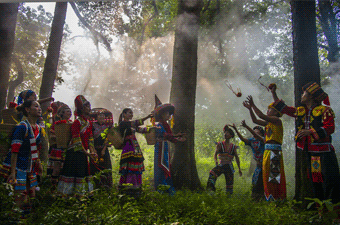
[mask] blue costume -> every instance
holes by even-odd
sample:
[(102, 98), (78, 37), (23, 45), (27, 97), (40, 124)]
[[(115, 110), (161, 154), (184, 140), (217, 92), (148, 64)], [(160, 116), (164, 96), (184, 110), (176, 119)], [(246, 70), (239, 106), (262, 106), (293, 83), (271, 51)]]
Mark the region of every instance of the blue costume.
[(11, 161), (11, 157), (12, 153), (18, 153), (16, 168), (16, 176), (17, 182), (15, 186), (15, 190), (24, 191), (26, 190), (26, 181), (28, 177), (30, 181), (30, 187), (37, 186), (37, 181), (36, 174), (38, 158), (38, 151), (37, 146), (40, 142), (40, 137), (41, 129), (39, 125), (35, 124), (35, 129), (31, 127), (28, 121), (21, 121), (15, 128), (12, 138), (11, 149), (8, 153), (3, 165), (0, 165), (0, 174), (6, 178), (10, 175)]
[(172, 195), (175, 191), (173, 185), (170, 169), (170, 145), (169, 141), (172, 142), (177, 142), (176, 138), (173, 135), (170, 127), (166, 121), (160, 121), (157, 125), (158, 129), (156, 131), (156, 135), (157, 143), (155, 144), (154, 165), (154, 185), (157, 190), (159, 185), (168, 185), (171, 187), (166, 191)]
[(257, 164), (252, 178), (252, 186), (253, 184), (252, 191), (252, 198), (256, 199), (260, 199), (264, 197), (263, 179), (262, 176), (262, 167), (263, 155), (265, 150), (264, 145), (264, 143), (259, 140), (257, 140), (254, 138), (249, 138), (247, 143), (245, 144), (251, 147), (253, 153), (253, 157)]

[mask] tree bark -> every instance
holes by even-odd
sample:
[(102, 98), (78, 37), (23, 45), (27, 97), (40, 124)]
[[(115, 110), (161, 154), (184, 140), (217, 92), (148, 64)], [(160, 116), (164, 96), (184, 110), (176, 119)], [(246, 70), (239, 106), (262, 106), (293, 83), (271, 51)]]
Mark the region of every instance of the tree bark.
[[(65, 22), (67, 7), (67, 2), (57, 2), (55, 8), (54, 16), (52, 24), (49, 45), (47, 50), (47, 54), (45, 62), (41, 86), (39, 94), (40, 99), (51, 97), (54, 87), (55, 81), (57, 74), (57, 68), (59, 60), (60, 50), (62, 41), (63, 33), (63, 29)], [(45, 112), (48, 106), (49, 106), (49, 102), (47, 102), (42, 104), (42, 112)]]
[(176, 143), (174, 147), (173, 157), (171, 167), (171, 174), (173, 178), (174, 185), (176, 189), (188, 188), (192, 190), (202, 188), (199, 180), (196, 166), (194, 146), (195, 112), (196, 85), (197, 81), (197, 51), (198, 43), (199, 17), (203, 4), (203, 0), (178, 0), (178, 15), (176, 24), (173, 62), (172, 85), (171, 89), (170, 102), (174, 104), (176, 109), (175, 118), (174, 133), (181, 132), (187, 133), (187, 141)]
[(11, 58), (14, 46), (15, 31), (17, 18), (18, 10), (19, 3), (1, 3), (0, 6), (0, 110), (4, 109), (6, 105), (6, 101), (7, 93), (9, 82), (9, 75), (11, 62)]
[(14, 100), (15, 91), (16, 87), (22, 83), (24, 78), (24, 73), (21, 62), (20, 62), (18, 58), (14, 57), (13, 60), (15, 63), (17, 70), (18, 74), (17, 79), (14, 80), (9, 82), (8, 92), (7, 99), (7, 104), (12, 101)]
[(323, 31), (328, 43), (328, 54), (327, 58), (329, 62), (334, 62), (338, 61), (339, 53), (339, 49), (337, 41), (337, 21), (336, 23), (335, 13), (333, 12), (333, 8), (330, 0), (319, 0), (320, 20)]
[[(310, 0), (306, 1), (292, 0), (291, 3), (293, 32), (293, 50), (294, 72), (294, 82), (295, 104), (296, 107), (300, 106), (300, 101), (302, 93), (301, 87), (307, 83), (312, 81), (315, 82), (320, 83), (320, 69), (319, 64), (317, 43), (316, 28), (316, 11), (315, 1)], [(299, 201), (304, 201), (303, 207), (306, 205), (305, 197), (311, 197), (311, 184), (307, 176), (307, 161), (308, 163), (306, 152), (302, 152), (296, 149), (296, 172), (295, 179), (296, 177), (295, 190), (295, 199)]]

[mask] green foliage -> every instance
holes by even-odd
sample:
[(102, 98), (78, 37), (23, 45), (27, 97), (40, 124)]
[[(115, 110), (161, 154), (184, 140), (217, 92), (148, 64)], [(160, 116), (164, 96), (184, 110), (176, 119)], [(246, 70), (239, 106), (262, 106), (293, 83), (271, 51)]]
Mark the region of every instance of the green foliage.
[(293, 202), (274, 203), (262, 202), (254, 202), (248, 197), (236, 194), (230, 196), (219, 190), (213, 195), (203, 192), (179, 191), (173, 196), (165, 195), (151, 190), (150, 187), (144, 187), (144, 192), (140, 199), (136, 200), (119, 193), (114, 189), (110, 191), (96, 190), (91, 193), (78, 198), (74, 197), (65, 198), (54, 196), (47, 192), (42, 192), (38, 193), (37, 199), (42, 199), (36, 204), (35, 211), (27, 220), (27, 224), (134, 224), (301, 224), (308, 223), (310, 219), (316, 212), (293, 211)]
[(19, 221), (20, 214), (20, 210), (15, 206), (13, 193), (14, 191), (12, 185), (5, 183), (5, 181), (2, 177), (0, 180), (0, 200), (1, 204), (0, 211), (0, 218), (1, 224), (11, 224), (15, 222), (15, 221)]

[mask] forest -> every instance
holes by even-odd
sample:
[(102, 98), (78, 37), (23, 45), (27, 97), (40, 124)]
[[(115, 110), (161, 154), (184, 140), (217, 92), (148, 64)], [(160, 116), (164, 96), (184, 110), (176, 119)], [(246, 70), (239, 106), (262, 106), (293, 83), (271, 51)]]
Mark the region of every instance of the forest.
[[(30, 199), (33, 211), (23, 220), (20, 211), (14, 204), (13, 187), (2, 178), (0, 185), (0, 220), (5, 224), (308, 224), (338, 224), (340, 220), (340, 203), (334, 203), (329, 199), (321, 200), (313, 196), (307, 181), (305, 155), (296, 148), (295, 135), (298, 128), (296, 120), (285, 115), (281, 117), (283, 128), (282, 151), (286, 181), (287, 198), (280, 201), (254, 201), (251, 196), (254, 165), (252, 150), (236, 135), (230, 141), (237, 146), (242, 176), (235, 172), (232, 196), (225, 192), (225, 176), (220, 176), (216, 183), (216, 193), (206, 191), (210, 170), (215, 167), (214, 156), (216, 144), (224, 139), (223, 126), (234, 123), (244, 137), (251, 138), (252, 134), (240, 124), (243, 119), (252, 129), (255, 125), (243, 103), (251, 94), (258, 108), (265, 113), (269, 104), (273, 101), (269, 85), (275, 83), (277, 87), (277, 94), (288, 106), (301, 106), (302, 87), (309, 82), (317, 82), (328, 95), (334, 114), (335, 130), (331, 138), (337, 160), (340, 159), (340, 138), (339, 134), (340, 116), (339, 86), (340, 82), (340, 0), (113, 0), (108, 1), (62, 2), (48, 3), (54, 5), (54, 12), (49, 12), (43, 3), (33, 5), (29, 2), (11, 3), (0, 3), (0, 110), (6, 110), (22, 91), (30, 89), (37, 93), (38, 99), (53, 98), (69, 105), (73, 112), (75, 108), (74, 98), (78, 95), (84, 95), (93, 108), (104, 108), (112, 112), (114, 124), (118, 124), (118, 118), (124, 108), (132, 108), (136, 120), (151, 114), (155, 107), (155, 94), (164, 103), (172, 103), (175, 108), (173, 133), (186, 132), (186, 141), (171, 144), (171, 175), (176, 193), (171, 196), (154, 190), (154, 145), (148, 145), (143, 134), (136, 135), (145, 159), (144, 164), (142, 195), (136, 199), (119, 191), (121, 149), (108, 148), (112, 164), (113, 188), (109, 190), (98, 188), (79, 197), (62, 197), (53, 190), (51, 180), (46, 171), (48, 165), (47, 152), (41, 156), (43, 172), (35, 198)], [(74, 34), (66, 17), (72, 13), (82, 33)], [(3, 146), (8, 138), (0, 129), (0, 142)], [(42, 113), (49, 109), (50, 102), (41, 103)], [(2, 162), (7, 152), (0, 152)], [(48, 113), (42, 116), (48, 121)], [(238, 168), (234, 159), (234, 170)]]

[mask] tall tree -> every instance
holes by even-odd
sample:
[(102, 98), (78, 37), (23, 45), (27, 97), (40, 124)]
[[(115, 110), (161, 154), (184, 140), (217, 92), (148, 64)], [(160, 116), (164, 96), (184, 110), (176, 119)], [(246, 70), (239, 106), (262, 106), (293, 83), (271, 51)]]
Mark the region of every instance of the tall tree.
[(4, 109), (6, 104), (6, 100), (9, 81), (9, 74), (11, 62), (11, 58), (14, 46), (14, 42), (16, 23), (19, 3), (1, 3), (0, 6), (0, 109)]
[(186, 131), (187, 135), (187, 141), (175, 144), (171, 168), (175, 188), (179, 189), (183, 188), (196, 189), (201, 187), (197, 172), (194, 149), (195, 109), (196, 90), (197, 78), (197, 52), (198, 42), (199, 20), (203, 4), (203, 0), (178, 0), (178, 13), (175, 32), (175, 39), (173, 57), (173, 67), (171, 93), (170, 98), (170, 102), (174, 104), (176, 109), (174, 132)]
[[(293, 34), (293, 50), (294, 72), (294, 82), (295, 106), (300, 106), (300, 101), (302, 92), (301, 87), (305, 84), (312, 81), (315, 82), (320, 83), (320, 71), (318, 53), (316, 31), (316, 5), (314, 0), (302, 1), (296, 0), (292, 0), (291, 3), (292, 18)], [(311, 193), (311, 185), (307, 177), (307, 162), (308, 162), (306, 153), (296, 149), (296, 174), (295, 195), (295, 199), (304, 201), (305, 197), (310, 197)]]
[[(67, 9), (67, 2), (57, 2), (55, 8), (54, 16), (52, 24), (49, 45), (47, 50), (47, 54), (44, 66), (44, 70), (43, 75), (41, 86), (39, 94), (39, 98), (46, 98), (51, 97), (54, 88), (55, 82), (57, 75), (57, 69), (58, 65), (63, 34), (63, 29), (65, 22), (66, 15)], [(43, 112), (47, 109), (48, 105), (48, 101), (47, 103), (42, 104), (42, 108)]]
[(326, 38), (328, 45), (329, 46), (325, 46), (327, 51), (328, 51), (328, 55), (327, 58), (329, 62), (334, 62), (338, 61), (339, 53), (338, 39), (337, 30), (338, 23), (336, 19), (336, 16), (333, 10), (332, 4), (330, 0), (320, 0), (318, 1), (319, 5), (319, 17), (321, 24), (322, 29)]

